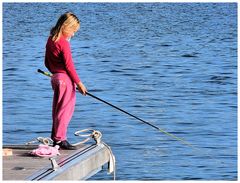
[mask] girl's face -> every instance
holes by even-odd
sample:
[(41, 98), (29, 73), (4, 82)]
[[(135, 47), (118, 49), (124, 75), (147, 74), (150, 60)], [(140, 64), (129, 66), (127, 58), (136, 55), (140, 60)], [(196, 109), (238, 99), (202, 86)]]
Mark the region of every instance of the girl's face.
[(74, 36), (74, 35), (78, 30), (79, 27), (74, 29), (73, 28), (65, 29), (63, 31), (63, 36), (68, 38), (69, 39)]

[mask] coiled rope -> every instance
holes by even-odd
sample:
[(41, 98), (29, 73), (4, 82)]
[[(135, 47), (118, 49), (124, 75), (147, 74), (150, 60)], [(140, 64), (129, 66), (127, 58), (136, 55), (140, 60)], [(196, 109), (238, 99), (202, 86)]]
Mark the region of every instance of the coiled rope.
[(26, 145), (28, 145), (39, 142), (45, 145), (52, 145), (53, 144), (53, 140), (51, 138), (47, 137), (37, 137), (37, 138), (31, 141), (26, 143)]

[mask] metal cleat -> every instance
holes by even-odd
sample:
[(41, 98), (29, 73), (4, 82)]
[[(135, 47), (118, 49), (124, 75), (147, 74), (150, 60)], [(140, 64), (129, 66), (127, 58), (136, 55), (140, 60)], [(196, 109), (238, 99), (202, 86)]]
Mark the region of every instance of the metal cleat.
[(50, 162), (51, 160), (52, 170), (56, 171), (59, 167), (59, 166), (56, 161), (55, 157), (53, 157), (49, 158)]
[(101, 143), (101, 139), (102, 135), (100, 131), (93, 130), (95, 131), (92, 133), (92, 138), (95, 140), (96, 144), (100, 144)]

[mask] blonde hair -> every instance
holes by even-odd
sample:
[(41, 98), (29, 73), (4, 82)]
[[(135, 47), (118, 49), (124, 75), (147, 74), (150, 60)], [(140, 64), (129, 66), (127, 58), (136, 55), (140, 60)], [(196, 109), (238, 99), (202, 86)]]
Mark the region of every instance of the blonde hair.
[(78, 29), (80, 26), (80, 22), (76, 15), (70, 12), (66, 12), (65, 14), (61, 15), (56, 24), (51, 30), (50, 33), (52, 37), (52, 40), (56, 42), (57, 41), (58, 41), (60, 37), (61, 37), (63, 33), (66, 33), (71, 30), (78, 30)]

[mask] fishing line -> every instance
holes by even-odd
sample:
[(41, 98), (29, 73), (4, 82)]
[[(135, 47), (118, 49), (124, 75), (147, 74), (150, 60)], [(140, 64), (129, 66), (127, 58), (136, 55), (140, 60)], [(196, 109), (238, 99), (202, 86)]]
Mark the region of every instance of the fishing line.
[[(178, 141), (179, 141), (188, 146), (192, 148), (194, 148), (194, 146), (181, 138), (178, 137), (156, 126), (151, 123), (144, 120), (126, 111), (108, 102), (100, 98), (95, 96), (92, 94), (88, 92), (86, 92), (86, 94), (97, 100), (98, 100), (116, 109), (134, 118), (154, 128), (168, 136), (172, 137), (173, 138)], [(38, 69), (38, 72), (43, 74), (49, 77), (53, 76), (50, 73), (42, 71), (43, 70)]]
[[(205, 152), (204, 154), (200, 149), (194, 146), (190, 143), (183, 139), (174, 135), (174, 134), (168, 132), (157, 126), (153, 125), (153, 124), (142, 119), (120, 108), (98, 97), (88, 92), (86, 92), (87, 95), (106, 104), (128, 115), (142, 122), (143, 123), (148, 125), (161, 132), (169, 137), (173, 138), (174, 139), (191, 148), (197, 152), (201, 154), (207, 155), (210, 158), (221, 164), (225, 162), (223, 162), (218, 160), (208, 153)], [(49, 73), (38, 69), (38, 72), (43, 74), (49, 77), (50, 77), (53, 75)]]
[(183, 144), (191, 148), (196, 152), (200, 153), (198, 154), (203, 154), (207, 156), (213, 160), (221, 164), (225, 162), (223, 162), (218, 160), (208, 153), (206, 152), (202, 153), (204, 152), (200, 149), (192, 145), (192, 144), (181, 138), (158, 127), (149, 122), (146, 121), (128, 112), (110, 103), (102, 99), (95, 96), (88, 92), (87, 91), (87, 95), (91, 96), (91, 97), (96, 99), (122, 112), (129, 115), (130, 116), (148, 125), (154, 128), (163, 133), (169, 137), (171, 137), (176, 140), (179, 141)]

